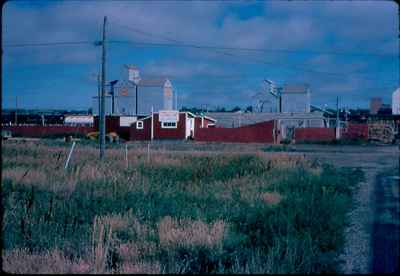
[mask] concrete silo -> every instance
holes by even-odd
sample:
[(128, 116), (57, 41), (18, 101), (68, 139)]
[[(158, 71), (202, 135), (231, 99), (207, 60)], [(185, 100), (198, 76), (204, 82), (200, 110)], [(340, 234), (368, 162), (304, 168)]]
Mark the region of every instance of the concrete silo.
[(400, 115), (400, 88), (398, 88), (393, 92), (392, 97), (392, 114), (396, 115)]
[(164, 97), (164, 110), (172, 110), (173, 108), (173, 91), (171, 82), (167, 79), (166, 79), (163, 87)]

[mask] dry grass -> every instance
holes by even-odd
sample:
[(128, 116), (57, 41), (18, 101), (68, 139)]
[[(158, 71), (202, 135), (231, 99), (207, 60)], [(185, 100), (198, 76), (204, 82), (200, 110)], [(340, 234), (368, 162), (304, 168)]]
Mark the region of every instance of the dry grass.
[(56, 249), (39, 254), (30, 253), (25, 249), (15, 249), (8, 251), (3, 251), (3, 268), (5, 272), (16, 274), (55, 274), (86, 273), (90, 273), (92, 269), (92, 265), (83, 259), (72, 261), (65, 257), (60, 250)]
[(280, 203), (282, 199), (282, 197), (279, 193), (275, 192), (265, 192), (264, 194), (263, 192), (261, 196), (264, 202), (270, 205), (276, 205)]
[(190, 221), (192, 220), (177, 220), (167, 216), (162, 219), (159, 223), (158, 228), (159, 237), (161, 246), (170, 247), (184, 247), (188, 248), (202, 246), (212, 249), (221, 249), (224, 237), (227, 233), (227, 226), (225, 222), (221, 220), (219, 220), (211, 224), (204, 223), (200, 220)]
[[(3, 263), (6, 271), (20, 273), (175, 273), (203, 271), (242, 273), (267, 273), (305, 271), (313, 271), (310, 264), (305, 268), (301, 262), (307, 260), (306, 256), (316, 259), (320, 251), (313, 245), (334, 239), (340, 223), (344, 201), (331, 196), (334, 190), (319, 192), (319, 187), (326, 182), (318, 176), (326, 176), (324, 169), (300, 156), (289, 155), (282, 153), (261, 152), (245, 154), (236, 147), (236, 152), (212, 151), (213, 145), (206, 151), (167, 151), (161, 147), (151, 149), (150, 163), (147, 158), (147, 147), (129, 147), (129, 167), (126, 168), (124, 147), (108, 148), (104, 162), (98, 162), (98, 149), (77, 144), (68, 169), (63, 170), (69, 147), (42, 145), (38, 143), (30, 142), (22, 144), (4, 143), (2, 180), (7, 191), (3, 233), (8, 247), (3, 253)], [(318, 238), (307, 244), (300, 244), (301, 239), (294, 236), (283, 237), (286, 227), (278, 224), (289, 223), (292, 216), (314, 224), (304, 231), (318, 231)], [(319, 229), (319, 219), (328, 220), (334, 233)], [(330, 197), (333, 203), (323, 208), (318, 196)], [(271, 229), (277, 229), (279, 239), (271, 244)], [(347, 181), (339, 180), (344, 183), (332, 183), (342, 190), (348, 186)], [(328, 174), (329, 181), (337, 181), (333, 171)], [(17, 248), (40, 249), (40, 253)], [(322, 212), (328, 214), (322, 218), (313, 214)], [(230, 264), (217, 263), (221, 260), (227, 260)], [(41, 189), (32, 189), (23, 186), (34, 186)], [(281, 217), (287, 211), (293, 215)], [(282, 205), (282, 200), (292, 198)], [(312, 249), (301, 253), (305, 247)]]
[(161, 266), (159, 262), (140, 262), (138, 263), (124, 263), (118, 272), (118, 273), (127, 274), (160, 274), (162, 273)]

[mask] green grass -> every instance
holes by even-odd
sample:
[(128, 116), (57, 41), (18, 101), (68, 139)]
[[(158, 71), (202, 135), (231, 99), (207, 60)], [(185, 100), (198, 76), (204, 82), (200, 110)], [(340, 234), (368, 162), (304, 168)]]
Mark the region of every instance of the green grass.
[[(230, 154), (153, 152), (149, 163), (145, 151), (130, 152), (130, 167), (125, 169), (124, 158), (121, 149), (109, 149), (105, 164), (98, 164), (96, 150), (89, 146), (81, 146), (71, 161), (71, 169), (66, 173), (56, 164), (64, 162), (68, 149), (54, 145), (3, 144), (2, 200), (4, 209), (3, 228), (3, 260), (8, 271), (22, 272), (15, 267), (21, 262), (25, 262), (22, 269), (35, 272), (33, 257), (48, 260), (55, 257), (60, 263), (55, 271), (76, 271), (72, 267), (85, 268), (85, 262), (90, 264), (85, 272), (115, 272), (186, 273), (317, 273), (336, 271), (335, 257), (343, 246), (343, 229), (345, 225), (345, 214), (351, 206), (351, 191), (363, 177), (360, 170), (337, 169), (330, 166), (319, 166), (306, 160), (294, 157), (282, 157), (272, 160), (263, 154)], [(276, 204), (265, 199), (265, 195), (279, 195)], [(25, 171), (34, 168), (44, 174), (28, 172), (24, 178)], [(61, 250), (62, 257), (54, 253), (55, 248)], [(56, 161), (58, 152), (62, 153), (61, 161)], [(28, 250), (18, 255), (19, 249)]]
[(293, 152), (297, 150), (293, 147), (284, 144), (282, 145), (271, 145), (264, 148), (262, 150), (266, 152)]
[(299, 141), (295, 143), (297, 144), (313, 144), (332, 145), (367, 145), (368, 143), (369, 142), (363, 139), (338, 139), (340, 140), (322, 141), (316, 141), (318, 140), (312, 141)]

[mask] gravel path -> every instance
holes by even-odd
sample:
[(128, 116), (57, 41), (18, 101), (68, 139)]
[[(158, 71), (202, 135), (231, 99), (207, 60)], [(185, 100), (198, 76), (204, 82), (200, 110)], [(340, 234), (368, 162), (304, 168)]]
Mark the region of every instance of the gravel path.
[(347, 214), (349, 223), (345, 230), (345, 246), (343, 252), (338, 258), (341, 262), (340, 271), (343, 274), (366, 274), (371, 272), (371, 257), (373, 254), (370, 240), (372, 231), (374, 216), (373, 193), (374, 195), (374, 184), (376, 177), (377, 171), (369, 169), (365, 174), (365, 181), (360, 184), (359, 188), (354, 195), (354, 209)]
[[(379, 214), (375, 214), (376, 210), (375, 205), (376, 183), (378, 174), (399, 166), (398, 161), (399, 150), (397, 146), (375, 147), (345, 146), (344, 147), (320, 146), (304, 147), (304, 154), (309, 157), (318, 159), (324, 162), (332, 163), (333, 165), (343, 167), (359, 167), (365, 172), (365, 181), (360, 184), (354, 195), (354, 208), (348, 212), (347, 216), (349, 225), (345, 228), (345, 245), (343, 251), (338, 258), (339, 264), (339, 273), (344, 274), (362, 274), (373, 273), (373, 259), (374, 255), (373, 248), (374, 241), (373, 232), (374, 223)], [(303, 146), (295, 150), (302, 150)]]

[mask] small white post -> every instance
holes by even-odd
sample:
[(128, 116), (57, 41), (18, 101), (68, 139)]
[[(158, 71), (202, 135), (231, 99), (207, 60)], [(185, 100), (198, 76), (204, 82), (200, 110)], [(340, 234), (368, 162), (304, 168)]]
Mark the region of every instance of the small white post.
[(68, 167), (70, 159), (72, 155), (72, 153), (74, 149), (76, 142), (74, 141), (71, 148), (67, 159), (66, 162), (64, 169), (66, 170)]
[(125, 145), (125, 155), (126, 167), (128, 170), (128, 147), (126, 143)]

